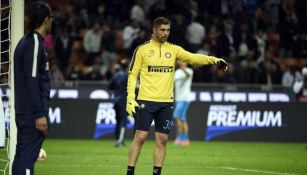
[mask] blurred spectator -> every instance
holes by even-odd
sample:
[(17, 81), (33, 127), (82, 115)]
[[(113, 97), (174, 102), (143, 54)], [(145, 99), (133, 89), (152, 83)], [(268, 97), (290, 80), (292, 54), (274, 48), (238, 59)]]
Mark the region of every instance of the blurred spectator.
[(302, 70), (303, 77), (301, 79), (297, 79), (294, 84), (293, 86), (293, 90), (296, 95), (298, 101), (302, 101), (307, 102), (307, 67), (304, 67)]
[(262, 84), (266, 84), (266, 85), (270, 86), (278, 84), (280, 84), (280, 73), (278, 67), (274, 62), (270, 61), (265, 61), (267, 62), (262, 62), (260, 65), (260, 69), (263, 71), (259, 71), (259, 78), (258, 83)]
[(210, 50), (210, 46), (209, 43), (205, 42), (201, 45), (203, 46), (199, 49), (198, 49), (197, 53), (205, 55), (212, 55)]
[(265, 59), (265, 55), (266, 41), (266, 37), (262, 30), (260, 30), (256, 32), (254, 36), (254, 39), (257, 45), (257, 56), (258, 54), (257, 58), (257, 62), (258, 64), (264, 61)]
[(298, 33), (294, 38), (293, 53), (293, 57), (301, 59), (305, 58), (306, 60), (307, 56), (307, 34), (302, 32), (302, 31)]
[(156, 17), (160, 16), (164, 16), (167, 15), (167, 11), (165, 3), (165, 0), (155, 0), (155, 2), (148, 13), (148, 17), (150, 21), (153, 21)]
[(86, 32), (83, 41), (83, 45), (87, 54), (87, 60), (86, 62), (90, 65), (91, 65), (96, 57), (97, 56), (99, 55), (101, 48), (101, 44), (103, 33), (102, 33), (100, 24), (97, 22), (96, 22), (91, 29)]
[(228, 68), (227, 72), (223, 72), (225, 73), (223, 82), (226, 83), (237, 83), (238, 81), (236, 77), (235, 70), (235, 68), (233, 64), (231, 63), (228, 64)]
[(249, 54), (249, 49), (247, 41), (247, 35), (244, 33), (242, 33), (241, 36), (241, 42), (240, 45), (239, 43), (238, 54), (242, 61), (243, 60), (247, 57), (248, 52)]
[(114, 51), (119, 52), (123, 52), (125, 51), (124, 46), (124, 41), (122, 35), (123, 37), (123, 33), (122, 29), (118, 29), (114, 30)]
[(53, 47), (53, 39), (52, 34), (47, 34), (44, 38), (44, 47), (45, 47), (47, 52), (49, 52)]
[(96, 19), (94, 20), (101, 24), (108, 22), (110, 21), (107, 19), (106, 8), (105, 4), (104, 3), (100, 3), (97, 8), (97, 14), (96, 14), (94, 19)]
[(178, 45), (182, 47), (186, 46), (185, 45), (185, 39), (187, 24), (186, 20), (182, 14), (175, 14), (174, 16), (174, 20), (172, 24), (171, 33), (169, 37), (169, 41)]
[(297, 70), (295, 66), (290, 66), (290, 68), (285, 72), (284, 73), (282, 76), (282, 86), (288, 87), (292, 87), (294, 83), (296, 80), (300, 80), (302, 77), (302, 76), (298, 70)]
[(65, 79), (64, 78), (63, 74), (59, 68), (57, 64), (53, 64), (52, 63), (50, 72), (51, 76), (50, 74), (51, 78), (51, 81), (56, 83), (63, 82), (64, 82)]
[(100, 58), (98, 57), (96, 57), (94, 63), (90, 68), (89, 66), (88, 72), (86, 74), (84, 79), (89, 80), (103, 80), (103, 77), (100, 72), (101, 62)]
[(101, 42), (101, 47), (103, 47), (107, 50), (111, 52), (114, 52), (116, 50), (115, 45), (115, 35), (113, 29), (111, 32), (111, 28), (109, 24), (108, 23), (104, 23), (102, 26), (102, 32), (103, 34)]
[(192, 21), (196, 21), (196, 18), (200, 15), (198, 14), (199, 12), (198, 1), (196, 0), (189, 0), (188, 3), (189, 3), (188, 6), (189, 12), (191, 16), (190, 18)]
[(211, 25), (208, 33), (206, 36), (205, 42), (208, 42), (210, 46), (212, 53), (216, 54), (214, 53), (216, 53), (217, 44), (220, 33), (218, 30), (216, 25)]
[(203, 39), (204, 41), (205, 35), (205, 27), (198, 21), (201, 19), (197, 18), (196, 20), (191, 22), (187, 27), (186, 35), (187, 45), (188, 43), (187, 49), (191, 52), (196, 52), (201, 46)]
[(106, 75), (105, 74), (109, 68), (112, 63), (117, 59), (118, 55), (117, 56), (116, 52), (112, 52), (106, 49), (105, 46), (103, 46), (101, 52), (101, 57), (100, 55), (101, 63), (101, 67), (100, 71), (102, 75)]
[(86, 53), (82, 48), (78, 48), (78, 49), (73, 51), (70, 64), (68, 68), (67, 69), (66, 76), (68, 80), (82, 80), (84, 79), (84, 75), (87, 74), (88, 70), (88, 68), (85, 64), (86, 57)]
[(134, 19), (133, 21), (124, 27), (123, 32), (124, 47), (126, 50), (130, 50), (131, 45), (134, 40), (138, 37), (138, 33), (140, 30), (140, 26), (138, 21)]
[(136, 47), (142, 44), (147, 41), (148, 41), (148, 36), (145, 30), (140, 30), (138, 33), (138, 35), (136, 39), (132, 42), (129, 53), (128, 54), (129, 57), (132, 57), (134, 51)]
[(130, 18), (132, 21), (135, 20), (141, 23), (144, 23), (145, 21), (145, 16), (146, 18), (144, 7), (144, 0), (135, 0), (136, 3), (134, 5), (131, 10), (130, 17)]
[(115, 62), (112, 62), (109, 66), (109, 67), (106, 73), (105, 72), (105, 77), (108, 81), (112, 79), (110, 78), (112, 78), (114, 73), (118, 71), (120, 69), (120, 65)]
[(280, 36), (280, 56), (283, 57), (292, 57), (293, 51), (292, 52), (292, 47), (294, 43), (294, 35), (297, 33), (298, 21), (297, 17), (295, 13), (294, 5), (294, 1), (292, 0), (284, 0), (282, 5), (279, 10), (280, 20), (279, 32)]
[(58, 66), (63, 73), (68, 66), (71, 55), (72, 49), (73, 40), (71, 36), (69, 34), (69, 29), (65, 27), (59, 28), (58, 33), (58, 34), (55, 39), (54, 46), (54, 53), (57, 60)]
[(232, 35), (232, 31), (233, 25), (228, 21), (224, 23), (224, 30), (220, 36), (218, 38), (217, 42), (216, 55), (219, 57), (226, 58), (230, 51), (234, 49), (234, 39)]
[(253, 62), (253, 53), (251, 52), (249, 52), (246, 59), (241, 62), (241, 66), (243, 67), (242, 72), (240, 75), (239, 80), (239, 82), (243, 83), (247, 83), (252, 84), (258, 83), (258, 73), (257, 64), (254, 60)]

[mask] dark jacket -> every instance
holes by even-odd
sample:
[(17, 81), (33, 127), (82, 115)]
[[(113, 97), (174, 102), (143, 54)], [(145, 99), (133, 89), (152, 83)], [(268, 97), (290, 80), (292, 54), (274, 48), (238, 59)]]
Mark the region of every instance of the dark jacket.
[(128, 73), (125, 71), (121, 70), (115, 73), (110, 81), (110, 83), (108, 89), (113, 90), (114, 90), (114, 97), (115, 103), (123, 102), (126, 103), (127, 95), (127, 89)]
[(50, 86), (49, 67), (49, 63), (47, 58), (47, 54), (43, 46), (43, 37), (39, 34), (35, 32), (30, 32), (23, 37), (19, 42), (15, 50), (14, 55), (14, 78), (15, 100), (15, 109), (16, 117), (18, 117), (18, 114), (30, 114), (37, 118), (43, 116), (48, 116), (50, 97)]

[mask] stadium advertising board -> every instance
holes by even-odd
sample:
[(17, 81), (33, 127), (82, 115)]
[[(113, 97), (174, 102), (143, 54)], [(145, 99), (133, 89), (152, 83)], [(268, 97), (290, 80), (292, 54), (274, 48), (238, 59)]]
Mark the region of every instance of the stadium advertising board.
[[(115, 116), (116, 118), (114, 107), (113, 109), (114, 104), (111, 102), (100, 102), (98, 105), (98, 107), (96, 115), (96, 123), (95, 130), (93, 138), (96, 139), (97, 139), (106, 135), (111, 134), (114, 132), (116, 121)], [(127, 127), (128, 129), (132, 129), (134, 125), (134, 119), (129, 116), (128, 119)]]
[[(190, 126), (190, 138), (194, 140), (219, 141), (293, 141), (298, 142), (303, 141), (307, 142), (307, 118), (306, 116), (307, 112), (306, 103), (214, 103), (192, 102), (188, 112), (188, 119)], [(51, 129), (49, 135), (50, 138), (79, 138), (110, 139), (114, 138), (113, 133), (115, 126), (115, 113), (112, 101), (108, 100), (92, 100), (54, 99), (49, 112), (49, 116), (51, 124)], [(127, 137), (131, 139), (133, 135), (133, 130), (134, 120), (129, 117)], [(175, 137), (175, 129), (173, 129), (170, 135), (171, 140)], [(149, 138), (154, 138), (152, 134)]]
[(208, 141), (212, 140), (229, 141), (297, 141), (307, 141), (307, 123), (306, 113), (307, 115), (306, 103), (271, 103), (267, 104), (263, 103), (231, 103), (227, 104), (224, 103), (220, 104), (195, 104), (195, 108), (198, 105), (202, 105), (207, 110), (203, 112), (205, 120), (204, 127), (204, 140)]
[(285, 120), (283, 124), (283, 110), (276, 108), (268, 107), (268, 109), (255, 109), (256, 105), (254, 108), (247, 108), (243, 105), (231, 104), (233, 105), (210, 105), (207, 117), (207, 129), (206, 133), (205, 140), (210, 140), (222, 135), (229, 133), (255, 129), (266, 128), (280, 128), (282, 127), (287, 128), (287, 123), (286, 125)]
[[(50, 129), (49, 138), (92, 138), (97, 139), (102, 137), (105, 138), (113, 138), (113, 134), (115, 127), (116, 122), (115, 115), (115, 111), (113, 108), (113, 104), (111, 101), (89, 100), (55, 99), (51, 101), (51, 106), (49, 110), (49, 118), (51, 126)], [(132, 119), (130, 116), (127, 125), (128, 129), (132, 130), (134, 123), (133, 117)], [(132, 131), (127, 134), (131, 135)]]
[[(191, 94), (191, 101), (208, 102), (290, 102), (295, 101), (295, 97), (294, 97), (293, 93), (279, 92), (246, 92), (242, 91), (237, 92), (229, 91), (212, 91), (194, 90)], [(99, 89), (80, 88), (78, 89), (52, 89), (50, 94), (51, 98), (56, 99), (92, 99), (111, 100), (113, 96), (112, 92), (108, 91), (108, 90), (103, 88)]]

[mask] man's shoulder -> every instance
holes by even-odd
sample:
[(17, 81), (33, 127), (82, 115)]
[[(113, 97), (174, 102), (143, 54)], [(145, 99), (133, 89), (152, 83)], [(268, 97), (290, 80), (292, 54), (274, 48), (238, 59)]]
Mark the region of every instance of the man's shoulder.
[(171, 42), (167, 42), (166, 45), (169, 47), (176, 49), (182, 48), (182, 47), (176, 44)]
[(139, 45), (135, 48), (135, 51), (139, 51), (147, 48), (150, 47), (150, 41), (147, 41)]
[(138, 48), (142, 48), (148, 46), (150, 44), (150, 40), (147, 41), (139, 45), (138, 44)]
[(16, 50), (22, 49), (30, 47), (33, 47), (34, 43), (33, 33), (32, 35), (28, 34), (27, 34), (25, 35), (20, 39), (16, 48)]
[(28, 33), (24, 35), (20, 40), (20, 42), (33, 42), (34, 40), (33, 33)]

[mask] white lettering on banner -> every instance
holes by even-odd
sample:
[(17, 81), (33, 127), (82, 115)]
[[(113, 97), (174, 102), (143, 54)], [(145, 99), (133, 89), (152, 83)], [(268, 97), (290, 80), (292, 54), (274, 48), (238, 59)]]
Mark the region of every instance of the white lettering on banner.
[(93, 90), (95, 91), (91, 92), (90, 97), (90, 99), (109, 99), (110, 97), (107, 91), (103, 90)]
[(200, 97), (199, 95), (200, 101), (208, 102), (211, 102), (212, 100), (211, 96), (209, 92), (200, 92)]
[(192, 91), (190, 94), (190, 99), (188, 100), (192, 101), (196, 101), (196, 95), (197, 93)]
[(115, 114), (115, 110), (113, 108), (114, 104), (112, 103), (99, 103), (98, 110), (97, 108), (96, 124), (102, 124), (100, 123), (111, 124), (116, 124)]
[(213, 100), (217, 102), (221, 102), (223, 100), (223, 96), (222, 92), (213, 92)]
[(261, 111), (257, 110), (237, 111), (236, 109), (236, 105), (211, 105), (209, 109), (207, 124), (207, 126), (223, 126), (234, 127), (239, 126), (260, 127), (281, 127), (282, 125), (282, 112), (280, 111)]
[(216, 111), (225, 111), (236, 110), (236, 105), (211, 105), (209, 108), (210, 112), (211, 110)]
[(270, 93), (269, 96), (269, 101), (274, 102), (289, 102), (290, 100), (288, 95), (287, 94), (277, 93)]
[(224, 95), (224, 101), (227, 102), (243, 102), (247, 101), (246, 93), (232, 92), (225, 92)]
[(248, 101), (251, 102), (259, 102), (263, 101), (261, 102), (266, 102), (267, 100), (267, 94), (265, 93), (248, 93)]
[(204, 92), (199, 92), (199, 99), (200, 101), (209, 102), (290, 102), (290, 98), (288, 94), (284, 93), (256, 93), (236, 92), (210, 92), (202, 91)]
[(57, 91), (58, 90), (52, 89), (50, 91), (50, 98), (56, 97), (55, 96), (55, 95)]
[(58, 95), (60, 99), (64, 99), (68, 98), (73, 99), (77, 99), (78, 97), (78, 93), (80, 92), (76, 89), (62, 89), (58, 90)]
[(56, 107), (53, 111), (51, 107), (50, 106), (49, 111), (49, 115), (50, 123), (53, 124), (60, 124), (62, 122), (61, 117), (61, 111), (60, 107)]

